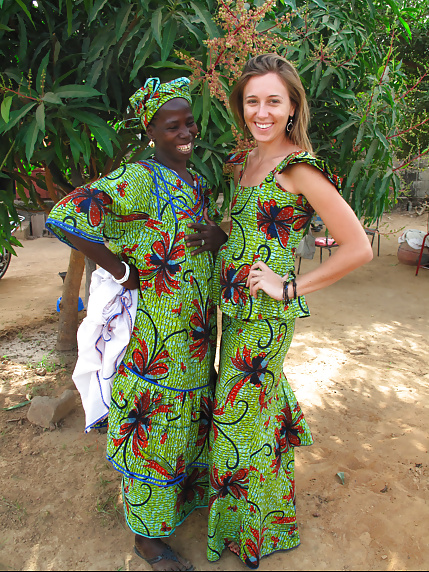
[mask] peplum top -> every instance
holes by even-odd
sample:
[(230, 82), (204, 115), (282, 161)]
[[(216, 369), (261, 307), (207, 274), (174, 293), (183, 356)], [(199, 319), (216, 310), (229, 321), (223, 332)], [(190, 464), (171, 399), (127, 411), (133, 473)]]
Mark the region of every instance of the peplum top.
[[(314, 210), (304, 196), (290, 193), (277, 182), (275, 175), (282, 172), (287, 166), (297, 163), (307, 163), (321, 171), (336, 188), (340, 190), (339, 179), (332, 173), (324, 162), (305, 151), (291, 153), (277, 165), (258, 186), (244, 187), (238, 184), (231, 204), (231, 223), (229, 239), (220, 249), (217, 257), (213, 284), (214, 288), (214, 299), (223, 313), (241, 320), (255, 320), (269, 318), (306, 317), (310, 314), (304, 297), (300, 296), (285, 306), (283, 302), (272, 299), (265, 292), (259, 291), (256, 299), (250, 296), (249, 289), (245, 286), (250, 268), (258, 260), (263, 260), (276, 274), (295, 276), (295, 253), (298, 245), (310, 223)], [(241, 179), (250, 150), (229, 155), (225, 161), (230, 164), (242, 164)]]

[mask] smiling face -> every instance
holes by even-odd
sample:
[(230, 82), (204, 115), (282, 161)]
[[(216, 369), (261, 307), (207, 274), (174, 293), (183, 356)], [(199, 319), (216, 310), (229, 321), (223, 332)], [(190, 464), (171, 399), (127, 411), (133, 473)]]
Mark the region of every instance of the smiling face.
[(187, 101), (182, 98), (174, 98), (163, 105), (157, 112), (150, 123), (147, 128), (147, 134), (155, 143), (156, 150), (155, 155), (163, 164), (165, 160), (175, 163), (180, 163), (189, 159), (193, 151), (194, 141), (198, 131), (191, 109)]
[(295, 105), (290, 99), (288, 90), (283, 80), (275, 73), (268, 73), (264, 75), (259, 75), (251, 77), (244, 87), (243, 94), (243, 113), (245, 122), (254, 138), (258, 142), (271, 142), (277, 139), (286, 139), (286, 127), (290, 116), (293, 116), (295, 111)]

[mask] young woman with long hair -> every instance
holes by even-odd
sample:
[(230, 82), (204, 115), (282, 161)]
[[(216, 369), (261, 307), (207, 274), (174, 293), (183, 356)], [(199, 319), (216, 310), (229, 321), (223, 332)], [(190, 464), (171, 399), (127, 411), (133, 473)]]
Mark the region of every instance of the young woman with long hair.
[[(265, 54), (249, 60), (230, 97), (231, 108), (243, 130), (250, 132), (256, 143), (254, 150), (234, 154), (227, 160), (234, 165), (236, 188), (231, 207), (231, 229), (229, 238), (218, 254), (214, 284), (217, 289), (215, 298), (223, 314), (223, 328), (219, 375), (216, 387), (210, 443), (211, 466), (210, 481), (208, 559), (215, 562), (226, 546), (251, 568), (257, 568), (261, 558), (276, 551), (294, 548), (300, 543), (295, 511), (294, 447), (312, 444), (312, 437), (300, 407), (283, 373), (283, 362), (293, 336), (295, 318), (309, 315), (304, 295), (328, 286), (372, 258), (372, 250), (358, 219), (339, 193), (339, 182), (322, 160), (315, 158), (307, 132), (309, 113), (304, 90), (296, 70), (287, 60), (275, 54)], [(315, 269), (296, 277), (294, 272), (295, 250), (315, 210), (319, 214), (339, 246), (333, 255)]]

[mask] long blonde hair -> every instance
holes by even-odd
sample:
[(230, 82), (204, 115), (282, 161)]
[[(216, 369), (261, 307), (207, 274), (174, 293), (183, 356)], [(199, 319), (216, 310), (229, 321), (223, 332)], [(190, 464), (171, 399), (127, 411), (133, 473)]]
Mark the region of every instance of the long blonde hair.
[(298, 74), (293, 65), (284, 58), (276, 54), (262, 54), (252, 58), (246, 63), (241, 76), (235, 85), (231, 93), (229, 100), (231, 109), (241, 129), (245, 132), (246, 126), (244, 118), (243, 101), (243, 96), (244, 88), (251, 77), (264, 75), (268, 73), (276, 73), (283, 81), (287, 88), (291, 102), (295, 104), (295, 111), (293, 117), (293, 126), (287, 135), (291, 141), (302, 149), (311, 153), (313, 152), (312, 146), (307, 132), (309, 121), (309, 110), (303, 86)]

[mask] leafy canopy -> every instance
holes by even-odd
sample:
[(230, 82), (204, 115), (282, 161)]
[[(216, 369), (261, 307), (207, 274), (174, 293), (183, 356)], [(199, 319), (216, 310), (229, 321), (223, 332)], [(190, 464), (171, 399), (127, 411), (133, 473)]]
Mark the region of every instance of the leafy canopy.
[[(399, 40), (409, 42), (416, 11), (402, 6), (402, 0), (354, 0), (345, 4), (339, 0), (284, 0), (248, 3), (229, 0), (158, 1), (88, 0), (39, 0), (27, 3), (21, 0), (0, 0), (0, 52), (2, 59), (0, 94), (0, 164), (0, 246), (11, 246), (8, 219), (16, 216), (13, 204), (13, 183), (28, 206), (49, 209), (36, 191), (33, 182), (46, 189), (54, 202), (74, 187), (108, 173), (123, 161), (135, 161), (149, 155), (144, 134), (118, 128), (118, 122), (128, 116), (128, 97), (153, 74), (165, 81), (181, 75), (191, 76), (194, 99), (193, 112), (201, 127), (201, 137), (192, 161), (229, 202), (231, 187), (223, 172), (223, 160), (228, 150), (245, 145), (227, 109), (227, 95), (245, 60), (253, 54), (275, 50), (294, 62), (304, 82), (312, 111), (311, 138), (318, 154), (326, 159), (344, 180), (344, 195), (358, 214), (372, 220), (388, 207), (400, 184), (393, 158), (401, 148), (402, 138), (396, 135), (398, 122), (404, 121), (406, 80), (398, 51)], [(30, 190), (30, 200), (23, 192), (24, 187)], [(44, 172), (33, 171), (40, 166)]]

